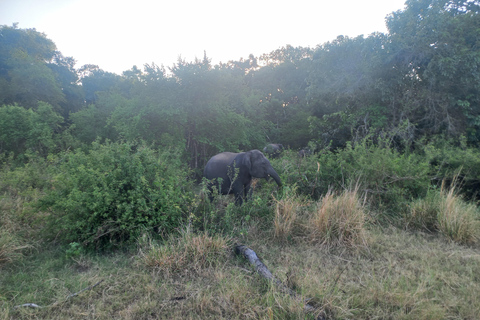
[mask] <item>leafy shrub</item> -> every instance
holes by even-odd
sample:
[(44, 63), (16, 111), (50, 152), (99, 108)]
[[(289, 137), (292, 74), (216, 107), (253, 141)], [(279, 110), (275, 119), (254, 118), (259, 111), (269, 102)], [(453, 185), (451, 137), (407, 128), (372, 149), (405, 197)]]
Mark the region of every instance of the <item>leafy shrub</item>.
[[(198, 202), (193, 213), (190, 217), (190, 221), (196, 230), (208, 231), (212, 234), (217, 234), (244, 235), (252, 221), (270, 221), (273, 212), (272, 207), (273, 200), (281, 191), (272, 178), (268, 183), (265, 179), (253, 179), (251, 186), (253, 190), (251, 197), (240, 206), (234, 204), (234, 194), (226, 195), (220, 195), (216, 190), (216, 185), (213, 186), (214, 190), (212, 193), (207, 189), (207, 181), (205, 180), (200, 184), (201, 190), (200, 192), (202, 200)], [(211, 202), (207, 199), (211, 193), (214, 197)]]
[(452, 142), (439, 139), (428, 144), (423, 148), (425, 160), (430, 163), (432, 179), (440, 185), (441, 182), (453, 183), (453, 181), (457, 180), (457, 188), (461, 185), (461, 189), (457, 190), (470, 199), (478, 199), (480, 195), (478, 191), (480, 187), (480, 150), (476, 148), (467, 147), (464, 140)]
[(103, 145), (95, 142), (90, 152), (86, 153), (79, 150), (65, 155), (65, 159), (58, 167), (58, 174), (54, 179), (52, 188), (41, 202), (43, 208), (49, 208), (52, 212), (49, 223), (51, 230), (67, 243), (78, 242), (85, 246), (103, 246), (109, 243), (117, 243), (134, 239), (145, 228), (151, 230), (155, 228), (162, 232), (168, 233), (181, 224), (192, 198), (190, 184), (187, 179), (187, 171), (179, 161), (177, 153), (165, 151), (158, 155), (151, 149), (141, 144), (125, 143), (107, 143)]
[(419, 197), (424, 195), (430, 184), (430, 169), (428, 161), (417, 154), (407, 153), (401, 154), (388, 146), (376, 144), (366, 139), (357, 144), (348, 143), (345, 149), (333, 151), (327, 149), (321, 150), (318, 154), (302, 158), (292, 152), (285, 152), (283, 158), (271, 160), (284, 182), (291, 185), (295, 184), (299, 193), (318, 200), (330, 190), (342, 190), (351, 185), (358, 184), (359, 190), (369, 201), (374, 206), (396, 211), (408, 200)]
[(54, 150), (61, 142), (62, 135), (58, 133), (60, 126), (64, 121), (63, 117), (56, 112), (51, 105), (40, 101), (36, 110), (26, 109), (17, 105), (4, 105), (0, 107), (0, 152), (11, 152), (18, 156), (28, 150), (36, 152), (43, 156), (47, 156), (48, 152)]

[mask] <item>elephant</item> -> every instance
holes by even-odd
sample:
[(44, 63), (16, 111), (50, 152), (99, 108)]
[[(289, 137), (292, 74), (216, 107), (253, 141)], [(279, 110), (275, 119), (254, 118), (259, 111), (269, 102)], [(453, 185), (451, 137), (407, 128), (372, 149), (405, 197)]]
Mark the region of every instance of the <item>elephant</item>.
[(281, 144), (268, 144), (263, 150), (264, 153), (270, 158), (275, 158), (279, 157), (282, 152), (284, 148), (285, 147)]
[[(265, 178), (268, 182), (269, 176), (273, 178), (280, 188), (282, 184), (279, 176), (263, 153), (258, 150), (250, 150), (250, 151), (238, 153), (226, 152), (220, 153), (212, 157), (207, 163), (204, 169), (204, 176), (208, 181), (208, 190), (212, 192), (214, 186), (219, 186), (219, 192), (224, 195), (233, 193), (235, 196), (235, 204), (240, 205), (251, 196), (251, 182), (253, 177), (258, 178)], [(222, 180), (220, 187), (217, 181), (220, 177)], [(211, 192), (210, 200), (214, 199)]]
[(307, 148), (308, 149), (301, 149), (298, 153), (299, 157), (304, 158), (312, 154), (311, 150)]

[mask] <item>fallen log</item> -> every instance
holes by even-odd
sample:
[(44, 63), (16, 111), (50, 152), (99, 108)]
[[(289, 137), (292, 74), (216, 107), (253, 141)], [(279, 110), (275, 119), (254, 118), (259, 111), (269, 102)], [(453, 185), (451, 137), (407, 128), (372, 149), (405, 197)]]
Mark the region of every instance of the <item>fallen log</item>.
[[(288, 294), (292, 297), (304, 303), (304, 311), (311, 313), (317, 313), (318, 311), (316, 308), (310, 305), (304, 300), (294, 291), (283, 284), (280, 280), (276, 278), (262, 262), (253, 250), (245, 246), (240, 244), (235, 246), (235, 253), (238, 255), (242, 255), (255, 267), (255, 271), (260, 275), (268, 280), (272, 281), (281, 291)], [(317, 320), (324, 320), (325, 318), (321, 312), (316, 317)]]

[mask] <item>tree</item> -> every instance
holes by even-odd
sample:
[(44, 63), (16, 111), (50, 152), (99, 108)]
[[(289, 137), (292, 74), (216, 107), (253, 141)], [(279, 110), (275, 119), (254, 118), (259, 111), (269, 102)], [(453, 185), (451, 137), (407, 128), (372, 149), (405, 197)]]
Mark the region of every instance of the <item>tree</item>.
[(423, 134), (437, 134), (442, 133), (452, 136), (467, 134), (470, 142), (478, 143), (480, 136), (480, 84), (478, 80), (480, 75), (478, 64), (480, 57), (479, 40), (480, 14), (480, 2), (469, 0), (411, 0), (406, 2), (407, 6), (405, 10), (392, 13), (386, 20), (390, 35), (389, 49), (392, 53), (392, 67), (404, 77), (403, 83), (405, 95), (402, 99), (404, 109)]
[(11, 27), (0, 25), (0, 104), (12, 104), (16, 103), (26, 108), (35, 108), (41, 100), (53, 106), (55, 110), (66, 116), (69, 111), (81, 108), (83, 104), (83, 97), (77, 82), (77, 76), (74, 67), (75, 61), (71, 58), (65, 58), (56, 49), (55, 44), (42, 33), (38, 32), (34, 29), (19, 29), (15, 24)]

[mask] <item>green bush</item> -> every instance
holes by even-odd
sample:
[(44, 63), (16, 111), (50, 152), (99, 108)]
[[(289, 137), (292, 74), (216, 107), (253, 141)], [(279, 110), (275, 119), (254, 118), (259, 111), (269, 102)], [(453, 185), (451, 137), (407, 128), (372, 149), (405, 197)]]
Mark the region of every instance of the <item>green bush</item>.
[(425, 195), (430, 183), (430, 170), (428, 161), (417, 154), (409, 153), (402, 154), (387, 146), (373, 143), (367, 139), (359, 143), (348, 143), (346, 148), (333, 151), (325, 149), (314, 155), (301, 158), (295, 153), (287, 150), (282, 158), (272, 160), (272, 164), (276, 168), (285, 184), (290, 185), (295, 184), (299, 193), (318, 200), (331, 189), (339, 191), (347, 189), (353, 185), (359, 185), (359, 192), (362, 199), (367, 199), (372, 206), (379, 208), (387, 209), (391, 211), (398, 210), (405, 201)]
[(480, 150), (477, 148), (467, 147), (465, 140), (452, 142), (441, 139), (437, 140), (428, 144), (423, 148), (425, 157), (431, 166), (431, 175), (433, 180), (439, 185), (445, 181), (447, 184), (451, 184), (455, 179), (457, 183), (460, 192), (469, 199), (474, 199), (478, 200), (479, 195), (478, 191), (480, 187)]
[(43, 102), (39, 102), (36, 109), (26, 109), (17, 105), (6, 105), (0, 106), (0, 152), (7, 152), (15, 154), (15, 156), (19, 156), (29, 150), (45, 156), (51, 151), (60, 146), (62, 142), (63, 134), (59, 134), (61, 125), (64, 121), (63, 117), (56, 112), (50, 104)]
[(87, 153), (79, 150), (66, 154), (63, 162), (58, 165), (58, 174), (54, 179), (52, 188), (41, 202), (41, 207), (50, 209), (51, 213), (49, 220), (50, 231), (67, 243), (78, 242), (85, 246), (103, 247), (109, 244), (118, 244), (125, 241), (132, 241), (145, 229), (168, 233), (181, 224), (192, 200), (191, 186), (187, 179), (187, 171), (180, 161), (177, 153), (165, 151), (159, 154), (142, 144), (126, 143), (109, 143), (101, 144), (94, 142), (91, 150)]

